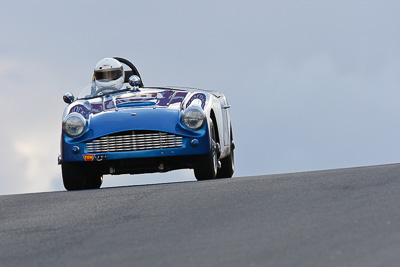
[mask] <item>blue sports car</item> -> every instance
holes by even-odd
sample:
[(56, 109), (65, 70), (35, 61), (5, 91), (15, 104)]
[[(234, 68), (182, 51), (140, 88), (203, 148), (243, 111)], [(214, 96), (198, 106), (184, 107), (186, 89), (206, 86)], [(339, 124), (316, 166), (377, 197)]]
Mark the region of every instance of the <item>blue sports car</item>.
[(71, 93), (66, 93), (63, 98), (68, 105), (65, 109), (62, 120), (61, 154), (58, 159), (61, 166), (64, 186), (68, 190), (94, 189), (100, 188), (105, 174), (133, 174), (159, 172), (188, 168), (194, 169), (194, 174), (197, 180), (232, 177), (234, 170), (234, 143), (228, 103), (226, 98), (221, 92), (177, 87), (145, 87), (135, 66), (126, 59), (114, 57), (101, 60), (95, 67), (92, 82), (84, 88), (77, 98)]

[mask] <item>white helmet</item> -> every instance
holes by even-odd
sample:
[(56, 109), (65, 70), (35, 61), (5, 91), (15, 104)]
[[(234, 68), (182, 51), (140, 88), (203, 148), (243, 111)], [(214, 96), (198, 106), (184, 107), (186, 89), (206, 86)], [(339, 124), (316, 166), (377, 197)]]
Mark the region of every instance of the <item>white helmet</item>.
[(125, 79), (125, 75), (122, 64), (117, 60), (113, 58), (104, 58), (98, 62), (94, 70), (94, 80), (97, 86), (97, 90), (105, 89), (107, 88), (117, 90), (121, 89)]

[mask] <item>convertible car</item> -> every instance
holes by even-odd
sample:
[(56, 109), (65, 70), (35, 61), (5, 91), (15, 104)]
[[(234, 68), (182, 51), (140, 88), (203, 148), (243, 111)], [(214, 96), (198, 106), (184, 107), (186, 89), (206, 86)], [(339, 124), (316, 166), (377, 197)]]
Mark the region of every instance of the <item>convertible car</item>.
[[(61, 154), (58, 159), (62, 169), (63, 184), (67, 190), (95, 189), (100, 187), (103, 181), (103, 175), (132, 174), (160, 172), (189, 168), (194, 170), (194, 174), (197, 180), (204, 180), (218, 178), (231, 178), (234, 172), (234, 142), (227, 98), (221, 92), (179, 87), (145, 87), (138, 71), (132, 63), (122, 58), (107, 58), (96, 66), (92, 82), (76, 97), (71, 93), (67, 93), (62, 97), (68, 105), (65, 109), (62, 120)], [(121, 78), (121, 86), (116, 86), (114, 82)]]

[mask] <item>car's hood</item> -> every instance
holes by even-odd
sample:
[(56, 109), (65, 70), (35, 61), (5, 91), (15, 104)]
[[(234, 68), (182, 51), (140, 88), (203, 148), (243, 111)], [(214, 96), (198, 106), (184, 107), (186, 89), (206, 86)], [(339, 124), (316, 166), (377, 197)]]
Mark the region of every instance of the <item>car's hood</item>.
[[(139, 92), (124, 92), (107, 96), (84, 100), (77, 100), (69, 106), (64, 115), (74, 112), (79, 113), (88, 120), (88, 131), (82, 136), (74, 141), (83, 141), (114, 133), (135, 130), (146, 130), (161, 131), (185, 135), (197, 135), (187, 130), (180, 124), (181, 110), (195, 100), (199, 98), (199, 94), (195, 94), (185, 91), (163, 89), (165, 90), (158, 89)], [(189, 99), (185, 100), (187, 95)], [(198, 102), (202, 103), (199, 99)]]

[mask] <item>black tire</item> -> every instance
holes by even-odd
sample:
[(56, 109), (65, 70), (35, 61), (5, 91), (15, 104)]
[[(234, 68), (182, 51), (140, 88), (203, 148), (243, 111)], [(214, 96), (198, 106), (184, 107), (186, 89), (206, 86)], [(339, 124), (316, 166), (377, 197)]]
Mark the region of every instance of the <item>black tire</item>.
[(233, 137), (232, 126), (230, 130), (231, 131), (230, 150), (231, 150), (229, 156), (226, 157), (221, 160), (221, 167), (218, 171), (217, 176), (217, 178), (231, 178), (233, 175), (235, 167), (234, 162), (234, 149), (235, 149), (233, 141)]
[(210, 123), (211, 148), (209, 153), (205, 155), (198, 156), (196, 159), (194, 166), (194, 173), (197, 180), (204, 180), (215, 179), (217, 174), (218, 159), (218, 155), (216, 149), (215, 150), (216, 138), (216, 133), (213, 122), (210, 118), (209, 124)]
[(66, 162), (62, 163), (62, 169), (63, 183), (66, 190), (71, 191), (76, 190), (93, 189), (97, 189), (101, 186), (103, 179), (102, 175), (89, 173), (86, 171), (80, 163)]
[(103, 182), (103, 177), (104, 176), (100, 175), (92, 174), (94, 175), (87, 176), (85, 185), (85, 189), (99, 189), (101, 186)]

